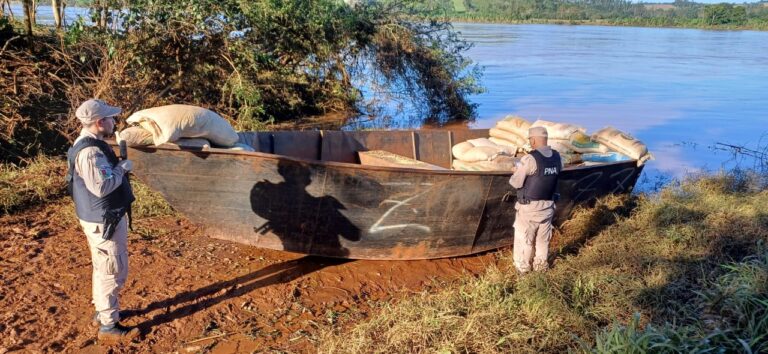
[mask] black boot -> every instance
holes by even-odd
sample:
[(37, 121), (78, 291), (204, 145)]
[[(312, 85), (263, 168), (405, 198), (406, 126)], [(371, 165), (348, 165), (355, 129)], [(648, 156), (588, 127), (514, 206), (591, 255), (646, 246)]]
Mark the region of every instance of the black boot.
[(126, 327), (118, 323), (108, 326), (99, 326), (98, 338), (99, 342), (107, 344), (126, 343), (139, 336), (139, 332), (138, 328), (133, 327)]

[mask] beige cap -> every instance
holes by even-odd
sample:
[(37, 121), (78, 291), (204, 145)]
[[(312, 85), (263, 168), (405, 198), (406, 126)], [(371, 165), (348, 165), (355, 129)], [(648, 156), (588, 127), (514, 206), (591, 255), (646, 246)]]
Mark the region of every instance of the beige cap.
[(84, 124), (91, 124), (103, 118), (115, 116), (121, 113), (122, 109), (118, 107), (111, 106), (102, 100), (96, 99), (89, 99), (80, 105), (75, 114), (78, 119)]
[(532, 137), (548, 137), (548, 133), (546, 128), (541, 126), (536, 126), (538, 127), (533, 127), (529, 128), (528, 133), (529, 138)]

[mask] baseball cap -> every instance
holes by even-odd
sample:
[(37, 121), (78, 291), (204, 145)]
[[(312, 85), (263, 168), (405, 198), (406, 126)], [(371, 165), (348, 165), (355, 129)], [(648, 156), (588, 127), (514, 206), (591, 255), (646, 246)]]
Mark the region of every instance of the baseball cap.
[(78, 119), (84, 124), (90, 124), (100, 119), (115, 116), (122, 112), (121, 108), (109, 105), (105, 101), (97, 99), (89, 99), (80, 105), (75, 114)]
[(541, 126), (536, 126), (538, 127), (533, 127), (529, 128), (528, 132), (528, 136), (531, 137), (548, 137), (548, 133), (546, 128)]

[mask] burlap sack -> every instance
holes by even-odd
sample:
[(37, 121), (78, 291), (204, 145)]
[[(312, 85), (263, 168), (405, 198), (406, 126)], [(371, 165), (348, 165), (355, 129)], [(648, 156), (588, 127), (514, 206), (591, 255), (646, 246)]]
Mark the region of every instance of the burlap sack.
[(219, 146), (231, 146), (238, 141), (238, 135), (228, 122), (217, 114), (204, 108), (187, 105), (169, 105), (142, 110), (134, 113), (128, 118), (127, 122), (140, 125), (152, 134), (155, 146), (168, 142), (173, 142), (181, 138), (204, 138)]
[(236, 151), (240, 151), (255, 152), (255, 149), (249, 145), (242, 143), (237, 143), (228, 149), (231, 150)]
[(506, 116), (503, 120), (496, 122), (496, 128), (504, 130), (512, 133), (524, 139), (527, 139), (528, 130), (531, 126), (531, 123), (521, 117), (515, 116)]
[(498, 145), (503, 146), (508, 148), (512, 151), (516, 151), (520, 148), (512, 142), (504, 139), (494, 137), (490, 137), (488, 140)]
[(498, 145), (491, 141), (487, 138), (477, 138), (475, 139), (471, 139), (467, 141), (475, 147), (482, 146), (497, 147)]
[(177, 146), (181, 148), (196, 150), (205, 150), (210, 148), (211, 144), (208, 140), (201, 138), (180, 138), (173, 142), (166, 143), (166, 146), (170, 145), (171, 146)]
[(548, 133), (548, 137), (551, 141), (552, 139), (561, 140), (570, 140), (572, 135), (577, 132), (585, 133), (587, 131), (583, 128), (575, 125), (563, 123), (559, 123), (542, 120), (538, 120), (531, 125), (533, 127), (537, 127), (541, 126), (546, 128)]
[(494, 138), (502, 139), (510, 142), (516, 146), (521, 146), (525, 145), (528, 141), (527, 140), (527, 129), (525, 136), (520, 136), (516, 133), (512, 132), (496, 127), (489, 130), (489, 135)]
[(567, 143), (573, 151), (580, 153), (602, 153), (608, 151), (608, 147), (599, 143), (599, 142), (592, 140), (590, 136), (580, 131), (576, 131), (578, 132), (573, 133)]
[(475, 146), (471, 143), (467, 141), (466, 141), (457, 144), (452, 147), (452, 152), (455, 159), (463, 160), (464, 155), (471, 149)]
[(139, 126), (131, 126), (119, 132), (120, 139), (126, 141), (128, 146), (144, 146), (153, 144), (153, 138), (152, 134), (148, 131)]
[(490, 160), (495, 157), (501, 155), (513, 156), (514, 155), (507, 150), (499, 146), (494, 147), (490, 146), (476, 146), (469, 150), (464, 154), (460, 160), (467, 162), (486, 161)]
[(480, 161), (486, 161), (495, 156), (502, 155), (514, 156), (516, 151), (517, 150), (506, 146), (497, 144), (485, 138), (480, 138), (476, 139), (473, 139), (454, 145), (451, 151), (456, 159), (469, 162)]
[(455, 145), (452, 149), (452, 153), (456, 159), (469, 162), (480, 161), (486, 161), (495, 156), (504, 155), (514, 156), (515, 150), (508, 147), (496, 144), (485, 138), (479, 138), (466, 141)]
[(459, 171), (498, 171), (513, 172), (515, 168), (515, 164), (519, 159), (508, 156), (500, 156), (490, 161), (480, 161), (470, 162), (458, 160), (453, 160), (453, 169)]
[(562, 162), (565, 166), (573, 165), (578, 164), (583, 162), (582, 158), (580, 153), (570, 152), (566, 152), (568, 153), (562, 153), (560, 154)]
[(554, 139), (549, 139), (548, 141), (548, 145), (553, 149), (557, 151), (562, 154), (569, 153), (573, 153), (575, 152), (570, 144), (570, 140)]
[(607, 127), (598, 131), (592, 135), (592, 139), (606, 146), (611, 150), (621, 153), (633, 159), (638, 160), (639, 165), (652, 158), (652, 155), (647, 151), (647, 146), (640, 141), (631, 136), (620, 131), (612, 127)]

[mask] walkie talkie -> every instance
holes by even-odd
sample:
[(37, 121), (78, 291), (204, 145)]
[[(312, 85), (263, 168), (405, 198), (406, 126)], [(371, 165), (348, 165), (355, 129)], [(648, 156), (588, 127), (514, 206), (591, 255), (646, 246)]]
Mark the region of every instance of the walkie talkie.
[[(120, 157), (119, 155), (119, 160), (124, 160), (128, 159), (127, 142), (120, 137), (120, 132), (115, 132), (116, 140), (118, 144)], [(127, 210), (128, 226), (130, 230), (133, 230), (132, 225), (132, 211), (130, 205)], [(130, 172), (127, 172), (126, 177), (130, 184)]]
[(124, 160), (127, 159), (127, 145), (126, 141), (121, 138), (120, 133), (121, 132), (117, 132), (115, 133), (117, 142), (118, 143), (120, 156), (119, 157), (120, 160)]

